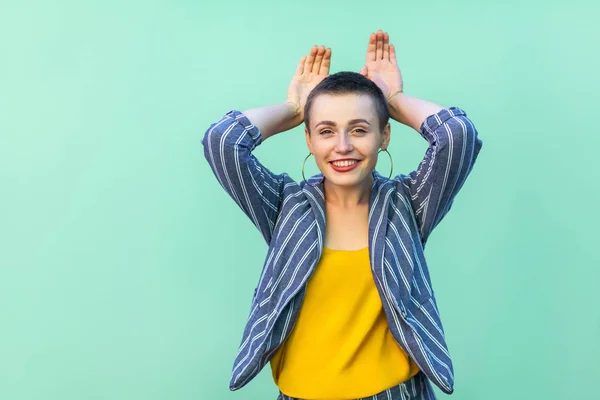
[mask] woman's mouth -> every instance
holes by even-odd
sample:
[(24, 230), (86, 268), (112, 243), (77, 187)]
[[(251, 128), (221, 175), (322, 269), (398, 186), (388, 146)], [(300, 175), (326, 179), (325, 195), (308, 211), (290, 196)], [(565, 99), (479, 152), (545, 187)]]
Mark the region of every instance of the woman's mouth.
[(334, 170), (341, 173), (350, 171), (357, 167), (358, 165), (361, 161), (359, 160), (344, 160), (346, 161), (336, 162), (338, 161), (329, 163)]

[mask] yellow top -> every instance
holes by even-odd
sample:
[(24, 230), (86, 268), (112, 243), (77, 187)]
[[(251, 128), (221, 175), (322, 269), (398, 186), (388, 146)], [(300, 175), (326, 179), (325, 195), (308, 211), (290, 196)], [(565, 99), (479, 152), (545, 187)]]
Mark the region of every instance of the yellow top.
[(371, 272), (368, 247), (359, 250), (349, 251), (324, 248), (321, 259), (307, 285), (306, 295), (292, 332), (270, 361), (274, 381), (284, 394), (293, 397), (312, 400), (318, 399), (337, 400), (354, 399), (373, 395), (407, 380), (419, 372), (418, 367), (401, 348), (391, 334), (379, 295)]

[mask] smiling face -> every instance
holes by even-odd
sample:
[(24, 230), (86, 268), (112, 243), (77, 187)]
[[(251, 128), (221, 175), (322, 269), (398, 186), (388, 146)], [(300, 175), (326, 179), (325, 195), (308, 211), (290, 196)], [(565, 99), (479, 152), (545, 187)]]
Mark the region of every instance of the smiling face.
[(321, 94), (316, 97), (310, 111), (310, 131), (305, 128), (306, 140), (310, 151), (314, 156), (319, 169), (332, 184), (342, 186), (360, 186), (369, 182), (370, 176), (376, 165), (379, 149), (386, 149), (389, 143), (390, 133), (390, 127), (389, 123), (381, 129), (372, 98), (365, 94), (347, 93), (349, 94)]

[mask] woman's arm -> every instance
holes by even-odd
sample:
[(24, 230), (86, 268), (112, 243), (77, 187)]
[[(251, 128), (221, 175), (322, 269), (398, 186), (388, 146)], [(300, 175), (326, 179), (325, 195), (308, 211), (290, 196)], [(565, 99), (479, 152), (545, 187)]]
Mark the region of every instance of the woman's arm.
[(366, 59), (366, 64), (360, 72), (375, 82), (382, 90), (387, 99), (391, 118), (416, 130), (427, 140), (429, 145), (424, 157), (416, 170), (407, 175), (400, 174), (395, 179), (401, 181), (408, 194), (410, 205), (415, 216), (421, 237), (421, 241), (424, 246), (432, 231), (447, 213), (450, 209), (455, 197), (461, 188), (472, 169), (482, 145), (476, 129), (463, 110), (456, 107), (446, 108), (434, 103), (408, 96), (403, 93), (403, 83), (401, 73), (397, 63), (395, 49), (389, 42), (389, 34), (379, 31), (370, 36)]
[(422, 124), (428, 116), (435, 114), (441, 111), (444, 107), (435, 103), (409, 96), (404, 93), (398, 93), (388, 100), (388, 108), (390, 112), (390, 117), (395, 120), (414, 129), (419, 132)]
[(331, 51), (323, 47), (319, 49), (315, 46), (307, 57), (302, 57), (288, 90), (288, 96), (285, 103), (251, 109), (243, 112), (233, 110), (229, 112), (220, 120), (212, 124), (206, 132), (202, 141), (205, 157), (219, 183), (259, 230), (268, 244), (270, 242), (283, 197), (283, 189), (286, 174), (275, 174), (268, 170), (252, 153), (266, 138), (294, 127), (303, 121), (303, 108), (308, 94), (314, 86), (328, 75)]
[(410, 201), (420, 233), (422, 245), (424, 246), (434, 228), (438, 225), (450, 209), (456, 196), (465, 182), (473, 167), (482, 146), (482, 142), (475, 127), (464, 111), (456, 107), (450, 107), (428, 116), (422, 123), (419, 131), (422, 137), (428, 141), (429, 145), (421, 162), (416, 170), (407, 175), (400, 174), (395, 178), (401, 180), (410, 195)]
[(232, 110), (208, 128), (202, 140), (205, 157), (218, 182), (260, 231), (266, 242), (270, 242), (282, 199), (284, 180), (284, 174), (274, 174), (261, 164), (251, 152), (262, 142), (261, 132), (240, 112), (236, 110)]
[(302, 118), (295, 105), (289, 102), (277, 104), (246, 110), (242, 112), (258, 129), (262, 136), (262, 142), (274, 135), (294, 128), (302, 123)]

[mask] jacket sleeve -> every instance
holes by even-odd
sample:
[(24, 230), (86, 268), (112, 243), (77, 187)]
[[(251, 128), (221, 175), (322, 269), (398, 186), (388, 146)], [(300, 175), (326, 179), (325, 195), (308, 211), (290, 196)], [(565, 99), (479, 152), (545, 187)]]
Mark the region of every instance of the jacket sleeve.
[(244, 114), (233, 109), (221, 119), (210, 126), (206, 132), (202, 141), (205, 157), (219, 183), (259, 230), (268, 244), (270, 242), (274, 226), (277, 219), (283, 194), (283, 174), (279, 175), (274, 174), (261, 164), (252, 153), (255, 147), (261, 144), (262, 136), (258, 128), (253, 125)]
[(410, 201), (420, 233), (421, 241), (424, 246), (432, 231), (449, 211), (455, 198), (473, 167), (482, 145), (476, 129), (463, 110), (456, 107), (450, 107), (442, 110), (426, 118), (420, 129), (421, 136), (428, 140), (429, 146), (423, 159), (416, 170), (407, 175), (398, 175), (401, 181), (410, 194)]

